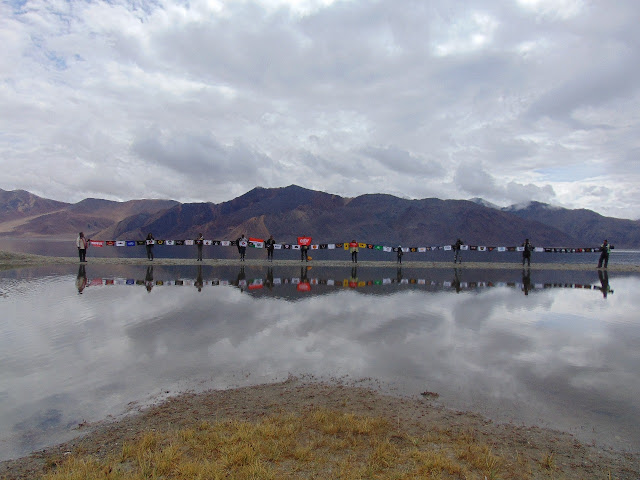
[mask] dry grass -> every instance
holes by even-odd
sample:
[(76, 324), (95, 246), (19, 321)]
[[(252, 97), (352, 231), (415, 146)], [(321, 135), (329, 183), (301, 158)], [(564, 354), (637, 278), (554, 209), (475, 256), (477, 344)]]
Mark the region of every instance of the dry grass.
[(392, 422), (380, 417), (360, 416), (317, 408), (303, 415), (282, 414), (266, 417), (255, 423), (233, 420), (211, 424), (204, 421), (189, 428), (142, 434), (136, 441), (124, 445), (117, 456), (101, 460), (85, 455), (74, 455), (54, 467), (43, 477), (48, 480), (183, 479), (279, 479), (283, 478), (318, 479), (336, 478), (345, 479), (492, 479), (561, 478), (549, 472), (552, 463), (549, 457), (540, 462), (527, 462), (521, 458), (507, 459), (478, 441), (471, 432), (431, 431), (420, 437), (413, 437), (395, 428)]

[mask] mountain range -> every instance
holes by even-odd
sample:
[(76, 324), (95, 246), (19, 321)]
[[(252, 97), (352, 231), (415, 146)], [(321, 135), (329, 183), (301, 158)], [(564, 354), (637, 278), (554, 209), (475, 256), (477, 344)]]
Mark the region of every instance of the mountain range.
[(466, 244), (503, 245), (519, 245), (528, 237), (537, 246), (596, 246), (606, 237), (618, 248), (640, 248), (640, 222), (603, 216), (590, 210), (561, 208), (534, 201), (525, 206), (498, 207), (481, 199), (463, 200), (444, 200), (433, 198), (410, 200), (384, 194), (370, 194), (349, 198), (292, 185), (280, 188), (256, 188), (230, 201), (219, 203), (182, 203), (172, 200), (145, 199), (120, 202), (89, 198), (76, 203), (60, 202), (39, 197), (23, 190), (5, 191), (0, 188), (0, 236), (27, 237), (73, 238), (82, 230), (90, 238), (103, 240), (142, 239), (151, 231), (156, 238), (177, 239), (195, 238), (200, 233), (211, 239), (234, 239), (242, 235), (265, 238), (272, 234), (278, 242), (293, 243), (299, 235), (309, 235), (319, 242), (342, 242), (354, 239), (368, 243), (424, 246), (450, 244), (460, 237)]

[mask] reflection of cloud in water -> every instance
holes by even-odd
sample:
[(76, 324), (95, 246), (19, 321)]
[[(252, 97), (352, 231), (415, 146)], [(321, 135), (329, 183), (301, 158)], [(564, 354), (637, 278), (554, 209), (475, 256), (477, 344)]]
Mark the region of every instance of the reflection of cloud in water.
[[(367, 295), (364, 289), (324, 289), (324, 295), (298, 296), (296, 303), (265, 295), (250, 295), (232, 286), (210, 287), (199, 292), (195, 287), (155, 286), (149, 294), (143, 287), (116, 286), (86, 289), (80, 297), (75, 290), (75, 275), (37, 281), (37, 291), (22, 283), (0, 305), (15, 320), (1, 327), (0, 372), (4, 394), (0, 419), (0, 434), (18, 425), (44, 429), (33, 421), (49, 411), (63, 411), (61, 425), (120, 411), (126, 403), (168, 390), (187, 388), (200, 378), (218, 388), (285, 377), (290, 373), (308, 373), (323, 377), (332, 376), (371, 377), (396, 386), (406, 393), (416, 394), (426, 389), (439, 392), (445, 403), (461, 408), (473, 408), (500, 418), (534, 423), (543, 419), (557, 426), (575, 430), (584, 425), (607, 434), (616, 429), (626, 444), (640, 445), (638, 435), (639, 361), (636, 353), (640, 329), (632, 313), (638, 310), (638, 277), (615, 277), (615, 294), (603, 299), (599, 292), (579, 289), (548, 289), (526, 295), (514, 288), (496, 287), (458, 294), (455, 289), (428, 291), (417, 288), (390, 290), (388, 295)], [(66, 398), (62, 407), (55, 398)], [(441, 278), (453, 278), (447, 270)]]

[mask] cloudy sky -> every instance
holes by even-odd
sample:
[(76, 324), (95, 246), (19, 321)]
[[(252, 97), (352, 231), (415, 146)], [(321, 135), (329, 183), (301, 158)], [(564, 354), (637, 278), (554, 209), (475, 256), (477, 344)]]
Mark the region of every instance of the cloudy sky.
[(234, 0), (146, 1), (2, 0), (0, 7), (0, 189), (24, 189), (49, 198), (74, 202), (90, 196), (111, 199), (154, 198), (222, 202), (258, 186), (277, 187), (293, 184), (346, 196), (382, 192), (409, 198), (483, 198), (502, 206), (535, 200), (572, 208), (589, 208), (606, 215), (640, 219), (640, 3), (636, 0)]

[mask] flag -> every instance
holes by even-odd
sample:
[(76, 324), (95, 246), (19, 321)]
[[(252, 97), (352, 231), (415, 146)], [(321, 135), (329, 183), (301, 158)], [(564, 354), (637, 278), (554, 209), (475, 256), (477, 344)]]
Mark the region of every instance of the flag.
[(181, 246), (185, 244), (185, 240), (175, 240), (175, 245), (177, 245)]
[(296, 244), (292, 245), (291, 244), (290, 248), (295, 250), (299, 250), (301, 246), (302, 245)]
[(231, 242), (227, 240), (224, 240), (220, 242), (221, 246), (230, 246), (231, 244)]
[(467, 245), (461, 245), (460, 248), (460, 250), (467, 251), (469, 250), (469, 246)]
[(297, 239), (298, 245), (303, 246), (310, 246), (312, 242), (312, 237), (304, 236), (300, 237), (297, 237)]
[(170, 246), (174, 246), (176, 243), (176, 241), (174, 240), (165, 240), (165, 245)]
[(264, 248), (264, 239), (262, 239), (250, 237), (249, 240), (249, 246), (255, 248)]
[(375, 244), (374, 249), (379, 251), (383, 250), (383, 246), (380, 245), (376, 245)]
[(367, 249), (374, 249), (374, 245), (372, 244), (367, 244)]
[(264, 248), (264, 240), (261, 238), (257, 238), (249, 237), (249, 246), (255, 248)]
[(450, 251), (452, 250), (452, 246), (450, 245), (445, 245), (444, 248), (445, 251)]
[(311, 286), (309, 282), (302, 282), (297, 284), (297, 291), (306, 292), (312, 291), (311, 290)]
[(337, 249), (343, 248), (343, 243), (336, 243), (335, 246), (336, 250)]
[(155, 243), (157, 243), (158, 245), (162, 245), (166, 242), (164, 240), (160, 240), (154, 241), (155, 240), (150, 240), (146, 242), (148, 243), (146, 244), (153, 245)]
[(516, 251), (519, 252), (523, 252), (524, 250), (524, 246), (518, 246), (517, 248), (516, 246)]
[(137, 240), (136, 243), (138, 246), (142, 246), (146, 245), (146, 241), (144, 240)]
[(136, 246), (136, 241), (126, 241), (126, 246)]
[(311, 250), (315, 250), (319, 249), (319, 245), (315, 244), (316, 245), (311, 245)]
[(203, 241), (203, 245), (205, 245), (209, 246), (213, 245), (213, 241), (212, 240), (208, 240), (206, 239), (204, 240)]
[[(188, 239), (184, 241), (184, 245), (191, 246), (193, 246), (195, 242), (193, 240)], [(199, 240), (199, 243), (203, 241)]]
[(279, 250), (283, 248), (283, 245), (281, 244), (274, 244), (274, 249), (278, 249)]
[(109, 246), (115, 246), (115, 241), (106, 241), (106, 245)]
[(102, 247), (104, 246), (104, 242), (103, 241), (91, 240), (90, 241), (90, 245), (96, 247)]
[(478, 246), (478, 251), (487, 251), (487, 247), (485, 246)]
[(117, 247), (122, 247), (126, 246), (126, 242), (124, 241), (116, 241), (115, 243)]
[(542, 247), (535, 247), (534, 250), (536, 252), (543, 252), (546, 250)]
[(426, 253), (426, 249), (427, 251), (426, 247), (419, 247), (418, 250), (418, 252), (422, 253)]
[(344, 250), (349, 250), (351, 244), (349, 243), (344, 243)]
[(336, 248), (336, 244), (328, 244), (327, 247), (329, 249), (334, 250)]
[(365, 243), (358, 243), (358, 247), (361, 248), (367, 248), (367, 244)]
[(498, 252), (504, 252), (506, 251), (506, 247), (497, 247)]
[(387, 246), (383, 246), (382, 248), (384, 252), (391, 252), (393, 251), (392, 247)]
[(328, 249), (328, 244), (319, 244), (319, 249)]

